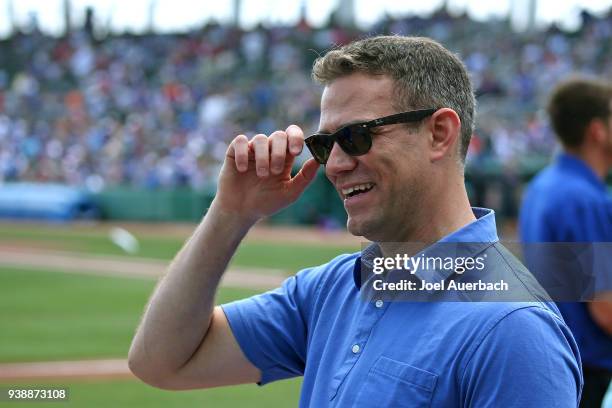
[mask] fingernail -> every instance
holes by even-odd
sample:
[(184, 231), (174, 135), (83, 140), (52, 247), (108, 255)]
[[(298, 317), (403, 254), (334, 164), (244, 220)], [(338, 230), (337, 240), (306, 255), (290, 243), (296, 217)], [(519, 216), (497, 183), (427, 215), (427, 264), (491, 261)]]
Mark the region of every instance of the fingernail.
[(259, 168), (258, 170), (258, 174), (260, 177), (264, 177), (268, 176), (268, 169), (266, 168)]
[(282, 167), (276, 166), (277, 167), (273, 167), (272, 172), (277, 175), (281, 173), (282, 169)]

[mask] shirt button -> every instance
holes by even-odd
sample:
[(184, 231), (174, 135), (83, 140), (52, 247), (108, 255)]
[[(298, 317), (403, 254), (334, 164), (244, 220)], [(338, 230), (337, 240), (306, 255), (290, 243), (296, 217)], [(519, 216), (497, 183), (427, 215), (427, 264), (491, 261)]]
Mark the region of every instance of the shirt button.
[(352, 346), (352, 349), (351, 349), (354, 354), (356, 354), (360, 352), (360, 346), (357, 344), (356, 344)]
[(384, 304), (385, 303), (381, 300), (380, 299), (376, 300), (375, 304), (376, 308), (381, 308)]

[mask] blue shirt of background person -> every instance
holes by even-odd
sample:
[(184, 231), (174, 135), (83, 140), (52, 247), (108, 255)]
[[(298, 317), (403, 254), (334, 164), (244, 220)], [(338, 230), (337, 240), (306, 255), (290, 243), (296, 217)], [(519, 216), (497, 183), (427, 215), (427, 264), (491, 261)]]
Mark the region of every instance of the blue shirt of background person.
[[(373, 407), (449, 407), (474, 406), (525, 407), (576, 406), (581, 385), (578, 349), (570, 332), (553, 304), (548, 304), (533, 296), (526, 302), (411, 302), (364, 301), (360, 294), (360, 274), (353, 274), (360, 260), (357, 254), (339, 256), (327, 264), (304, 270), (287, 280), (280, 289), (222, 306), (236, 338), (246, 356), (262, 373), (261, 385), (277, 380), (304, 375), (300, 406)], [(444, 238), (439, 242), (498, 242), (493, 211), (474, 208), (475, 221)], [(487, 250), (477, 249), (479, 254), (488, 254), (487, 268), (479, 273), (484, 281), (497, 267), (510, 280), (515, 270), (524, 267), (506, 254), (496, 256), (498, 248), (486, 244)], [(532, 292), (533, 288), (525, 287), (525, 293)]]
[[(612, 242), (612, 201), (606, 191), (604, 179), (612, 164), (612, 85), (584, 78), (573, 78), (560, 85), (552, 94), (548, 108), (552, 125), (564, 148), (563, 152), (531, 182), (524, 195), (519, 222), (521, 240), (526, 243), (525, 250), (528, 255), (529, 243), (538, 242)], [(583, 400), (589, 399), (591, 393), (604, 393), (612, 371), (612, 303), (599, 302), (593, 303), (559, 302), (558, 306), (566, 322), (573, 332), (579, 347), (585, 371), (585, 385)], [(612, 265), (604, 265), (589, 272), (597, 283), (596, 299), (608, 299), (612, 290)], [(591, 391), (588, 372), (592, 369), (603, 372), (595, 381), (599, 383), (596, 391)], [(535, 260), (527, 258), (527, 265), (537, 275)], [(599, 406), (602, 396), (592, 400), (593, 406)], [(607, 244), (596, 247), (600, 250), (607, 250)], [(559, 270), (545, 272), (552, 275)]]
[[(612, 242), (612, 202), (606, 192), (606, 186), (586, 163), (576, 157), (563, 152), (556, 159), (554, 163), (536, 177), (529, 187), (524, 197), (520, 220), (521, 241), (527, 242)], [(612, 370), (612, 337), (591, 318), (587, 303), (560, 302), (558, 306), (568, 324), (572, 329), (580, 347), (583, 364)], [(598, 270), (593, 273), (610, 272), (603, 270)]]

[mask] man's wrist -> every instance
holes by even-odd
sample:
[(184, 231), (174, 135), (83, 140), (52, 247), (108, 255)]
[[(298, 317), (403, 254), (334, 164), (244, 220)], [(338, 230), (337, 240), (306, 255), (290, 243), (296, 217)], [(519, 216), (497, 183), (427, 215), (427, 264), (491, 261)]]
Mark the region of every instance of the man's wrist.
[(213, 200), (207, 212), (205, 218), (207, 219), (215, 225), (216, 229), (229, 230), (234, 231), (243, 237), (258, 220), (256, 216), (242, 214), (230, 211), (222, 207), (216, 199)]

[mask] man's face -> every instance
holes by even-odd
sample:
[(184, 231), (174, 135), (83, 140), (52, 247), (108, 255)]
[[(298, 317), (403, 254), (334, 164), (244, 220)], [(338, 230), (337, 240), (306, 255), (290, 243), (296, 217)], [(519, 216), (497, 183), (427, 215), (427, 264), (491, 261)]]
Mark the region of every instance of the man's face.
[[(429, 182), (427, 169), (429, 162), (426, 152), (428, 137), (427, 126), (421, 126), (412, 132), (403, 124), (395, 124), (372, 129), (373, 141), (371, 150), (365, 155), (354, 157), (348, 155), (335, 143), (326, 166), (326, 175), (335, 187), (343, 202), (348, 215), (347, 228), (352, 234), (365, 237), (374, 241), (401, 241), (422, 224), (420, 213), (422, 197)], [(331, 133), (348, 124), (375, 119), (399, 112), (393, 106), (394, 80), (385, 76), (371, 76), (363, 74), (352, 74), (335, 80), (325, 88), (322, 98), (319, 132)], [(365, 187), (367, 191), (358, 193), (348, 191), (357, 186)]]

